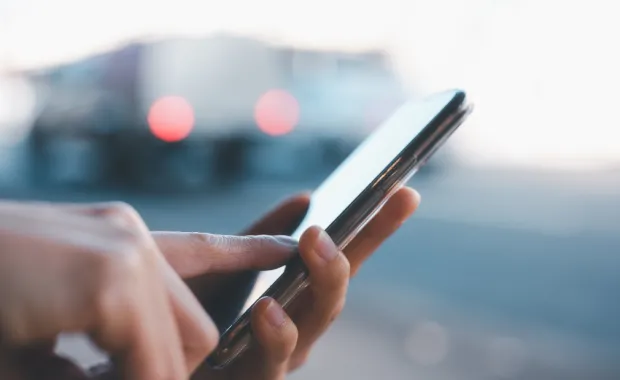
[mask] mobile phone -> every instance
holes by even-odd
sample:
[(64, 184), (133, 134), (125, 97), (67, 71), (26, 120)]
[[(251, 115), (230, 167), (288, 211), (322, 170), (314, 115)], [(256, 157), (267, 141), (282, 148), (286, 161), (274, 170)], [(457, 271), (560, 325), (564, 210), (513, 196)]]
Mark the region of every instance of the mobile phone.
[[(385, 203), (432, 155), (463, 122), (472, 109), (472, 105), (468, 103), (464, 91), (451, 90), (403, 104), (391, 117), (356, 148), (322, 184), (313, 192), (308, 212), (292, 236), (298, 239), (307, 228), (315, 224), (324, 228), (341, 251), (380, 209)], [(283, 268), (261, 273), (242, 313), (224, 333), (217, 348), (207, 359), (210, 366), (216, 368), (226, 367), (250, 347), (252, 340), (250, 321), (251, 305), (264, 296), (270, 296), (286, 309), (289, 305), (309, 284), (307, 271), (300, 257), (296, 256)]]

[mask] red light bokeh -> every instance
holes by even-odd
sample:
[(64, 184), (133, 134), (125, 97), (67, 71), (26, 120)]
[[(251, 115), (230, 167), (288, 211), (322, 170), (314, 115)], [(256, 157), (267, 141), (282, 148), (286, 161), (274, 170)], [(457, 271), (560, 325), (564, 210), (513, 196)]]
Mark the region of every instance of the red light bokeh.
[(168, 142), (177, 142), (186, 138), (191, 132), (194, 126), (195, 119), (193, 107), (186, 99), (176, 96), (169, 96), (160, 98), (153, 103), (148, 114), (148, 121), (149, 127), (154, 136), (163, 141)]
[(286, 91), (277, 89), (273, 89), (266, 92), (259, 98), (255, 106), (254, 115), (255, 122), (261, 131), (272, 136), (280, 136), (291, 132), (296, 126), (299, 121), (300, 107), (298, 102), (295, 97)]

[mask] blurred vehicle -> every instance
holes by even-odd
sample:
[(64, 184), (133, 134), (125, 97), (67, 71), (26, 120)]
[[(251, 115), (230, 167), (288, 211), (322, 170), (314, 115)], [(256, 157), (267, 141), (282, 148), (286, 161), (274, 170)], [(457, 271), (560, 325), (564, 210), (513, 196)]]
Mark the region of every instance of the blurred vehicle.
[(390, 67), (389, 58), (381, 52), (348, 52), (303, 50), (268, 44), (258, 40), (226, 35), (218, 35), (205, 39), (171, 39), (131, 44), (120, 49), (48, 70), (42, 77), (48, 89), (46, 103), (32, 130), (33, 179), (40, 182), (95, 184), (114, 182), (153, 187), (198, 187), (242, 177), (287, 176), (327, 171), (336, 165), (377, 125), (405, 100), (406, 92)]
[(136, 143), (141, 123), (135, 107), (137, 97), (136, 78), (138, 60), (142, 46), (134, 45), (115, 52), (100, 55), (77, 62), (35, 73), (31, 76), (45, 99), (43, 108), (34, 123), (31, 133), (30, 143), (32, 158), (32, 167), (31, 176), (37, 183), (48, 183), (52, 180), (62, 182), (96, 183), (111, 179), (112, 174), (119, 176), (124, 174), (120, 169), (125, 167), (122, 163), (129, 147), (117, 145), (124, 142), (130, 146)]

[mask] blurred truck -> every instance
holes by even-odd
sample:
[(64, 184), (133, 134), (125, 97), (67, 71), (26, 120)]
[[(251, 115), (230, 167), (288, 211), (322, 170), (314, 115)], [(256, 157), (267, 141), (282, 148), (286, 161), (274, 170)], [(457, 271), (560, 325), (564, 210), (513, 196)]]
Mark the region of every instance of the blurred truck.
[(346, 52), (297, 49), (289, 46), (280, 46), (249, 38), (226, 35), (217, 35), (207, 38), (178, 38), (130, 44), (122, 48), (38, 73), (38, 81), (45, 83), (45, 104), (33, 127), (31, 135), (32, 179), (40, 183), (87, 184), (121, 183), (152, 188), (202, 187), (251, 177), (280, 176), (310, 177), (319, 172), (324, 173), (336, 165), (376, 126), (404, 101), (406, 93), (390, 66), (389, 57), (381, 52)]

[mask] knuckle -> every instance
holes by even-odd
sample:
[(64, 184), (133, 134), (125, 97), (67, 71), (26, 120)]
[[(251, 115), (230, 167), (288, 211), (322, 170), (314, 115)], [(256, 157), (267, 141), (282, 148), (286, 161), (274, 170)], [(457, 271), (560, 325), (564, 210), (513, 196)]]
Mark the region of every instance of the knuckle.
[(283, 351), (284, 355), (287, 359), (291, 356), (295, 349), (297, 345), (299, 335), (297, 327), (290, 321), (287, 324), (287, 330), (285, 327), (285, 331), (283, 342)]
[(137, 278), (144, 269), (145, 255), (142, 254), (141, 246), (133, 242), (133, 237), (130, 237), (128, 242), (119, 245), (114, 253), (105, 255), (108, 260), (104, 260), (101, 273), (107, 278), (119, 279), (125, 281)]
[(132, 206), (124, 202), (118, 201), (113, 202), (105, 204), (105, 209), (109, 214), (132, 217), (136, 215), (136, 211)]
[(342, 313), (345, 307), (346, 303), (346, 297), (343, 296), (343, 297), (339, 299), (337, 303), (335, 305), (331, 314), (330, 323), (335, 321)]
[(307, 363), (309, 358), (310, 353), (307, 349), (303, 352), (295, 355), (294, 356), (289, 362), (289, 371), (294, 371), (303, 366)]
[(340, 255), (340, 264), (339, 271), (341, 272), (342, 276), (343, 279), (348, 282), (349, 277), (351, 272), (351, 264), (347, 257), (341, 252)]
[(111, 222), (108, 226), (110, 228), (112, 237), (109, 245), (100, 256), (107, 257), (115, 262), (111, 263), (104, 262), (107, 265), (117, 265), (127, 269), (136, 269), (136, 264), (140, 263), (145, 264), (149, 262), (152, 257), (153, 249), (155, 246), (150, 233), (145, 233), (138, 228), (131, 226), (124, 227)]
[(111, 245), (113, 250), (122, 255), (131, 255), (140, 250), (145, 244), (145, 238), (141, 231), (131, 227), (125, 228), (111, 223), (109, 226), (113, 232), (114, 240)]
[(298, 331), (296, 326), (289, 320), (277, 333), (272, 333), (269, 335), (263, 337), (265, 353), (271, 363), (284, 363), (290, 360), (296, 348), (298, 339)]
[(221, 243), (219, 236), (221, 235), (216, 235), (205, 233), (193, 232), (189, 232), (191, 233), (187, 233), (187, 238), (188, 236), (189, 241), (197, 247), (210, 246), (216, 245)]
[(136, 289), (135, 285), (141, 280), (144, 266), (142, 258), (138, 250), (126, 248), (125, 249), (103, 254), (96, 255), (96, 262), (90, 275), (94, 282), (91, 298), (93, 304), (93, 308), (97, 313), (105, 315), (111, 312), (115, 312), (120, 307), (127, 307), (126, 298), (130, 298), (132, 293), (132, 289)]
[(290, 334), (283, 337), (279, 343), (279, 346), (273, 347), (270, 354), (271, 358), (271, 361), (278, 363), (283, 363), (289, 360), (295, 349), (297, 337), (298, 336)]
[(124, 202), (118, 201), (110, 202), (103, 205), (100, 210), (101, 215), (109, 219), (122, 222), (122, 224), (127, 225), (127, 224), (132, 225), (138, 224), (141, 219), (137, 211), (130, 205)]
[(347, 287), (349, 282), (351, 270), (351, 265), (349, 261), (344, 254), (340, 252), (337, 259), (332, 262), (326, 274), (327, 278), (326, 280), (330, 282), (330, 288), (334, 290), (339, 290), (344, 287)]

